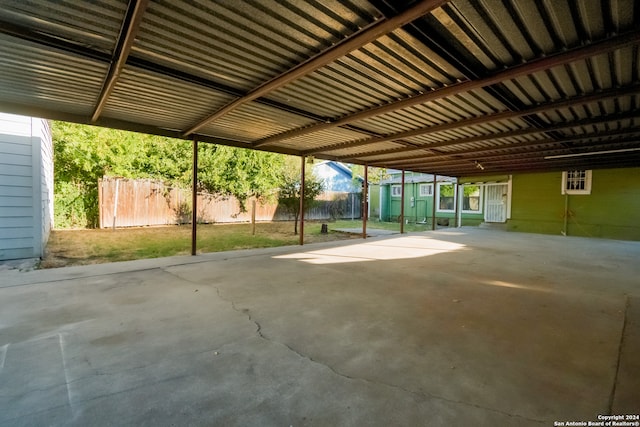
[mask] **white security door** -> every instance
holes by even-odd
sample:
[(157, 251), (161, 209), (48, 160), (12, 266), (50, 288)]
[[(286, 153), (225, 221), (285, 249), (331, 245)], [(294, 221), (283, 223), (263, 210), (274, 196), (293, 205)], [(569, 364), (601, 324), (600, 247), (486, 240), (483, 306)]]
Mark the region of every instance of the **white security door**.
[(507, 211), (507, 200), (508, 184), (493, 184), (486, 186), (486, 195), (485, 199), (486, 203), (485, 208), (485, 222), (491, 222), (503, 223), (506, 221)]

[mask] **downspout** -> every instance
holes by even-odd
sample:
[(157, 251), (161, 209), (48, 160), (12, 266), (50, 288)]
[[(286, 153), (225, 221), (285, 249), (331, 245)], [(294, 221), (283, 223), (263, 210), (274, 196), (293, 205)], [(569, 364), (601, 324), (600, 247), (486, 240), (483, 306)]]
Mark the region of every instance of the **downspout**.
[(367, 198), (367, 218), (370, 218), (371, 212), (371, 206), (369, 202), (370, 201), (370, 197), (371, 187), (368, 187)]
[(568, 236), (568, 216), (569, 208), (568, 210), (569, 204), (569, 195), (565, 193), (565, 197), (564, 218), (564, 229), (561, 234), (564, 236)]
[(414, 181), (413, 186), (413, 206), (415, 222), (417, 223), (418, 219), (417, 210), (418, 212), (418, 193), (417, 189), (419, 184)]

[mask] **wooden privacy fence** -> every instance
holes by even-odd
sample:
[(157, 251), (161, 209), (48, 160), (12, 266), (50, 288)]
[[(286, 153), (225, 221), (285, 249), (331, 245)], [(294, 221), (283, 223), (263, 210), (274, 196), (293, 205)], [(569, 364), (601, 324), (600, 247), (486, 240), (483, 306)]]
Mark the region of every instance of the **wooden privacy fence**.
[[(99, 181), (99, 207), (101, 228), (163, 225), (190, 223), (191, 219), (191, 191), (183, 189), (167, 187), (160, 181), (145, 179), (133, 179), (105, 177)], [(217, 195), (206, 193), (198, 193), (197, 204), (197, 217), (199, 223), (227, 223), (251, 221), (252, 198), (246, 201), (246, 212), (242, 212), (241, 205), (235, 197)], [(318, 205), (305, 213), (305, 219), (320, 220), (347, 218), (360, 218), (360, 193), (325, 192), (318, 199)], [(257, 200), (255, 216), (256, 221), (276, 221), (293, 219), (289, 214), (279, 207), (276, 201), (270, 203)]]

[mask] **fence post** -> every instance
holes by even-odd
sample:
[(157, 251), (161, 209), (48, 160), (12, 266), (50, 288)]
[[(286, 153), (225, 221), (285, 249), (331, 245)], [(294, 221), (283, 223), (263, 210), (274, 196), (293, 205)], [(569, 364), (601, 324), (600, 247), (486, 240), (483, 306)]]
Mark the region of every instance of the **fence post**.
[(255, 197), (252, 201), (252, 214), (251, 218), (252, 226), (252, 235), (255, 235), (256, 229), (256, 200)]
[(113, 211), (113, 222), (112, 229), (115, 230), (116, 228), (116, 221), (118, 204), (119, 190), (119, 179), (116, 179), (115, 194), (114, 206)]
[(103, 209), (103, 202), (104, 204), (103, 196), (104, 198), (103, 191), (103, 179), (99, 177), (98, 182), (98, 199), (99, 209), (98, 228), (103, 228), (104, 224), (103, 217), (104, 214)]

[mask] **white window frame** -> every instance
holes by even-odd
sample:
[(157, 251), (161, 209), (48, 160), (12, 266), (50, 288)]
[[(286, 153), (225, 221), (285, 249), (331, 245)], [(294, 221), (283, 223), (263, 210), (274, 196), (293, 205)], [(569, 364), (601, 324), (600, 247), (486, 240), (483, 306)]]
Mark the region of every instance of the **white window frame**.
[[(587, 195), (591, 194), (592, 180), (592, 170), (580, 170), (578, 171), (566, 171), (562, 172), (561, 194), (566, 195)], [(567, 183), (570, 178), (571, 180), (570, 172), (585, 172), (584, 185), (584, 189), (567, 189)]]
[[(436, 212), (451, 213), (455, 213), (455, 205), (458, 199), (457, 198), (458, 185), (453, 182), (442, 182), (437, 184), (437, 192), (436, 197), (433, 202), (436, 203)], [(441, 194), (440, 188), (444, 185), (448, 185), (453, 186), (454, 190), (454, 195), (453, 193), (454, 201), (454, 209), (440, 209), (440, 192)]]
[(402, 185), (391, 185), (391, 197), (398, 198), (400, 198), (402, 194)]
[[(461, 190), (462, 196), (460, 197), (461, 211), (463, 213), (478, 214), (482, 214), (484, 209), (483, 210), (484, 204), (484, 186), (477, 184), (463, 184)], [(464, 199), (464, 186), (477, 186), (479, 191), (479, 201), (478, 210), (465, 210), (461, 208), (464, 206), (463, 198)]]
[(419, 184), (419, 196), (422, 197), (432, 197), (433, 195), (433, 184)]

